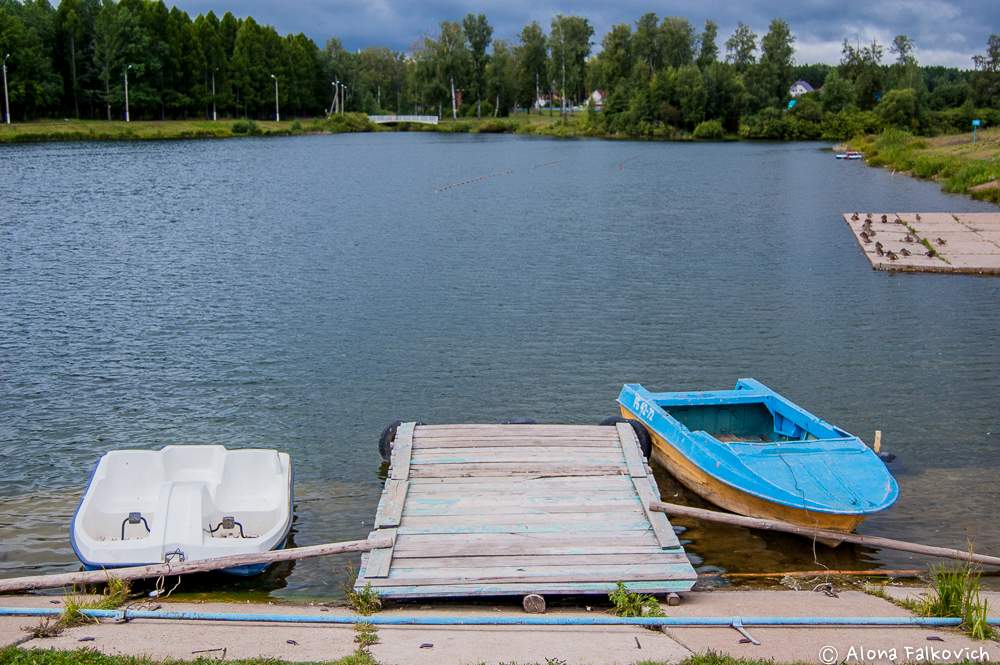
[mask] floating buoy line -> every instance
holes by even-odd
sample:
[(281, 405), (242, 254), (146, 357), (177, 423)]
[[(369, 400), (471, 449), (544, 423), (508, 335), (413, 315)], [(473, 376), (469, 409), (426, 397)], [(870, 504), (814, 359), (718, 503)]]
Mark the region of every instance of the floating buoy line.
[[(434, 189), (434, 193), (438, 193), (458, 187), (482, 182), (497, 177), (511, 175), (515, 172), (512, 168), (472, 178), (466, 180), (458, 181), (446, 184)], [(559, 159), (536, 164), (531, 166), (530, 170), (552, 166), (556, 165), (565, 160)]]

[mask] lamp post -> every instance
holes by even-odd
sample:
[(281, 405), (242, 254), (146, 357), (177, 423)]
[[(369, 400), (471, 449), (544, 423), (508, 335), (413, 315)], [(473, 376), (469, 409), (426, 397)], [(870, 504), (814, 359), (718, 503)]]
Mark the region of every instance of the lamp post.
[(6, 61), (11, 55), (8, 53), (4, 55), (2, 67), (3, 75), (5, 109), (6, 124), (10, 125), (11, 121), (8, 90)]
[(331, 81), (331, 85), (333, 86), (333, 98), (330, 109), (328, 113), (328, 118), (332, 117), (332, 116), (337, 108), (337, 103), (339, 99), (338, 86), (339, 81)]
[(346, 82), (340, 82), (340, 102), (338, 108), (341, 115), (345, 112), (346, 98), (346, 92), (347, 86)]
[(270, 74), (271, 78), (274, 80), (275, 90), (275, 110), (276, 122), (280, 122), (279, 100), (278, 91), (278, 79), (274, 74)]
[(128, 72), (132, 67), (131, 63), (125, 68), (124, 79), (125, 103), (125, 121), (130, 122), (129, 102), (128, 81)]
[(212, 120), (217, 122), (216, 97), (215, 72), (218, 71), (218, 67), (215, 67), (211, 73), (212, 106)]
[(562, 77), (561, 94), (561, 115), (565, 120), (566, 110), (566, 73), (565, 50), (563, 35), (562, 17), (560, 15), (558, 24), (559, 28), (559, 35), (561, 62)]

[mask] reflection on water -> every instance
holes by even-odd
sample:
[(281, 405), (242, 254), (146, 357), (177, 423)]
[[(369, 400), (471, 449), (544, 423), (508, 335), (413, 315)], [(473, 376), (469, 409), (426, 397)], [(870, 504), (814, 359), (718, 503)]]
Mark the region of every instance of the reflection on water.
[[(296, 477), (295, 543), (303, 545), (367, 537), (384, 475), (376, 449), (378, 434), (390, 421), (489, 422), (528, 417), (541, 422), (595, 423), (611, 413), (622, 382), (636, 381), (655, 389), (728, 388), (741, 376), (754, 376), (830, 421), (869, 440), (881, 428), (902, 490), (898, 505), (864, 523), (862, 532), (994, 552), (1000, 550), (996, 521), (1000, 376), (1000, 279), (933, 275), (889, 275), (871, 271), (839, 215), (846, 210), (983, 210), (989, 205), (941, 193), (936, 185), (834, 160), (816, 144), (670, 144), (408, 134), (381, 134), (206, 142), (0, 146), (0, 179), (4, 184), (0, 234), (0, 576), (76, 569), (67, 538), (69, 520), (92, 464), (106, 450), (193, 442), (277, 448), (292, 454)], [(906, 555), (847, 547), (815, 549), (804, 539), (676, 519), (699, 566), (706, 571), (905, 567), (920, 561)], [(184, 590), (335, 597), (356, 554), (284, 564), (256, 581), (208, 576), (184, 584)], [(679, 492), (668, 477), (657, 473), (666, 498)]]

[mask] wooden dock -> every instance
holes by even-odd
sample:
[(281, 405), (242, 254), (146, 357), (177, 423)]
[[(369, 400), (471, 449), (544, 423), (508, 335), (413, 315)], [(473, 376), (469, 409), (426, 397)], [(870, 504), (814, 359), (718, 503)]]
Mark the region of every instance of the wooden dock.
[(914, 212), (860, 213), (856, 212), (843, 215), (860, 247), (874, 269), (889, 271), (918, 271), (975, 274), (1000, 274), (1000, 213), (918, 213)]
[(621, 580), (631, 589), (652, 594), (689, 591), (697, 577), (665, 515), (648, 510), (650, 502), (659, 500), (658, 489), (631, 426), (495, 425), (417, 425), (407, 422), (398, 427), (393, 445), (389, 475), (378, 506), (372, 538), (389, 535), (394, 545), (364, 554), (355, 589), (371, 584), (383, 597), (412, 598), (544, 594), (606, 594)]

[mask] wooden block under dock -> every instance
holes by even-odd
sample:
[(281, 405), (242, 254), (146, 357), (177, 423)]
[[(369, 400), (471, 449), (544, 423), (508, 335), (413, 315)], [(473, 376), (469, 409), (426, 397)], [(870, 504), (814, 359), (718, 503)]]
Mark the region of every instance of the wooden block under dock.
[(388, 478), (380, 500), (371, 537), (390, 536), (394, 545), (365, 554), (355, 589), (370, 583), (383, 597), (412, 598), (544, 594), (606, 594), (621, 580), (631, 589), (651, 594), (690, 591), (697, 577), (665, 515), (648, 509), (651, 501), (659, 501), (659, 492), (629, 425), (607, 426), (545, 425), (417, 425), (405, 422), (396, 432)]

